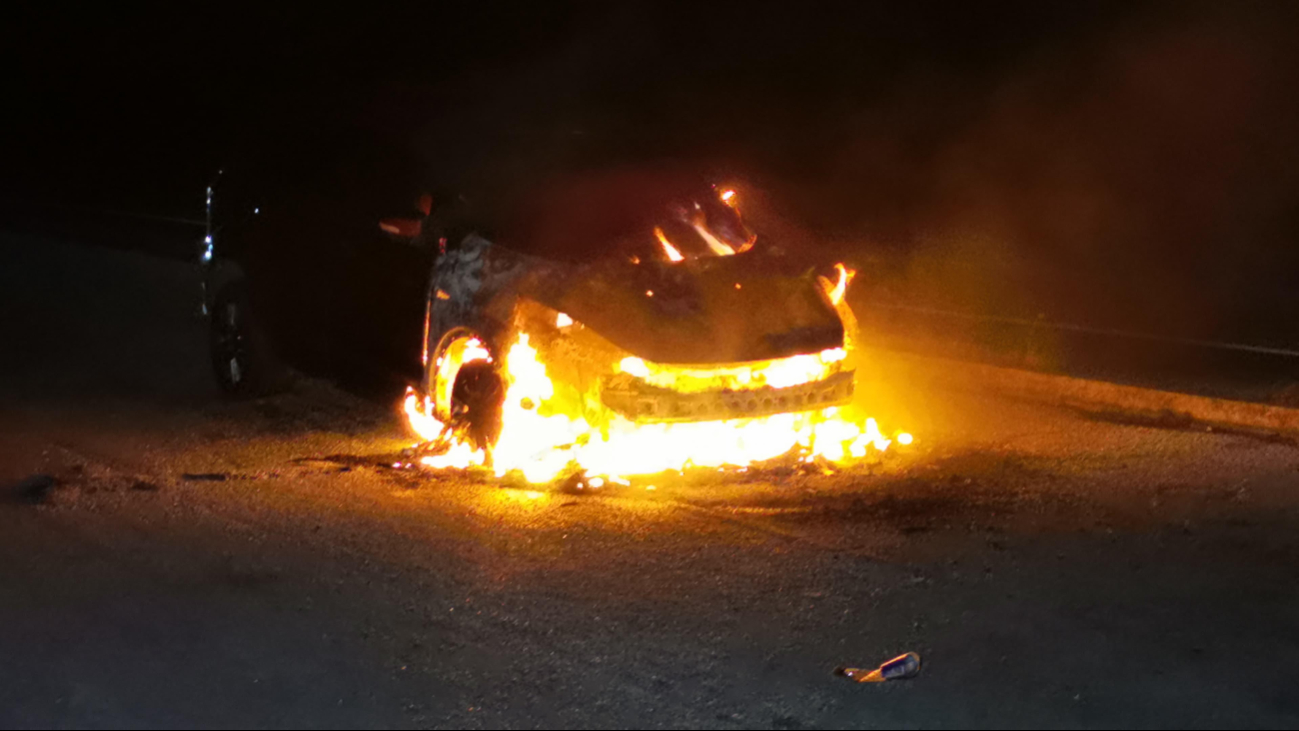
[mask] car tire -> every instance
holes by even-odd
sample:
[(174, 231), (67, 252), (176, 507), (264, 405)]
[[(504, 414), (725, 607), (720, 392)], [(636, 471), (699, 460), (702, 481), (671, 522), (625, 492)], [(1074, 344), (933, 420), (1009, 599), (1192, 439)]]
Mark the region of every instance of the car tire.
[(209, 323), (209, 349), (215, 377), (222, 392), (233, 397), (257, 397), (284, 391), (292, 384), (288, 370), (276, 356), (251, 306), (247, 290), (242, 282), (232, 282), (222, 287), (215, 296)]
[[(488, 338), (467, 327), (452, 327), (438, 338), (430, 354), (424, 382), (424, 393), (429, 396), (433, 415), (444, 422), (456, 421), (468, 426), (468, 435), (475, 448), (491, 450), (500, 436), (506, 383), (498, 369), (500, 351)], [(449, 372), (439, 365), (455, 360), (447, 356), (454, 343), (462, 343), (468, 340), (478, 340), (492, 353), (493, 362), (474, 362), (451, 365)]]
[(503, 425), (503, 410), (505, 395), (505, 383), (495, 365), (480, 362), (468, 364), (461, 369), (452, 388), (452, 410), (462, 412), (468, 428), (467, 436), (475, 448), (491, 451), (500, 437)]

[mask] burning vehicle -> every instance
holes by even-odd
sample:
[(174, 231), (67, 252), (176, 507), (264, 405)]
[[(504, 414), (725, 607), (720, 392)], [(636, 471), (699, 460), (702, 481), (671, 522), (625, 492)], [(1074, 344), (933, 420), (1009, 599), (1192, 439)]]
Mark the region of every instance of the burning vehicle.
[(844, 296), (854, 273), (841, 264), (821, 270), (760, 239), (744, 222), (736, 190), (694, 181), (627, 182), (615, 176), (588, 180), (545, 196), (521, 225), (503, 228), (499, 242), (473, 232), (453, 246), (443, 237), (427, 298), (420, 386), (408, 391), (404, 406), (411, 425), (425, 441), (420, 462), (431, 467), (484, 467), (501, 476), (517, 472), (534, 484), (568, 474), (582, 474), (594, 484), (692, 467), (738, 467), (792, 455), (801, 461), (843, 462), (889, 446), (873, 419), (855, 413), (853, 400), (858, 361), (856, 322)]
[[(843, 265), (816, 266), (760, 237), (745, 223), (737, 191), (685, 173), (642, 170), (558, 177), (494, 207), (461, 195), (431, 195), (381, 166), (333, 166), (346, 185), (332, 186), (330, 175), (308, 175), (313, 195), (250, 195), (234, 185), (209, 189), (209, 229), (203, 250), (213, 363), (219, 384), (232, 393), (262, 393), (275, 387), (282, 357), (307, 372), (361, 368), (407, 384), (403, 412), (421, 440), (415, 461), (433, 468), (477, 468), (539, 484), (576, 473), (596, 484), (691, 467), (745, 467), (777, 458), (829, 464), (863, 457), (892, 443), (853, 403), (858, 357), (856, 323), (844, 297), (853, 273)], [(384, 207), (392, 200), (414, 200), (405, 213)]]

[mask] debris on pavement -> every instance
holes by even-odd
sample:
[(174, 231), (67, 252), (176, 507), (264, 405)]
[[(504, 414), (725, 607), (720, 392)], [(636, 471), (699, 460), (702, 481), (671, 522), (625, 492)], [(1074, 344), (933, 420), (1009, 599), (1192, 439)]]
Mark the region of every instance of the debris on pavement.
[(911, 678), (917, 676), (920, 670), (920, 658), (915, 652), (909, 652), (884, 663), (875, 669), (869, 670), (865, 668), (845, 667), (839, 667), (835, 669), (834, 673), (859, 683), (872, 683)]

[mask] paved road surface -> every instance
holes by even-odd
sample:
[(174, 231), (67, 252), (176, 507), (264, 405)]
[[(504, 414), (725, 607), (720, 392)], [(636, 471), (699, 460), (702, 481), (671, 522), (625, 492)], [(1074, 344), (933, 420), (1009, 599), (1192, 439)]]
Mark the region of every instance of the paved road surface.
[[(218, 400), (207, 377), (202, 328), (192, 317), (194, 272), (183, 264), (35, 239), (0, 239), (0, 552), (0, 726), (546, 727), (1221, 726), (1292, 727), (1299, 723), (1299, 497), (1299, 449), (1287, 442), (1238, 435), (1172, 430), (937, 389), (923, 374), (880, 359), (865, 390), (885, 424), (915, 431), (918, 443), (869, 467), (831, 476), (765, 473), (586, 495), (506, 489), (474, 479), (424, 476), (387, 466), (408, 440), (387, 404), (364, 401), (312, 380), (273, 400), (232, 404)], [(873, 664), (909, 649), (925, 659), (919, 679), (885, 686), (854, 686), (830, 674), (838, 664)], [(43, 497), (25, 480), (39, 473), (57, 479)]]

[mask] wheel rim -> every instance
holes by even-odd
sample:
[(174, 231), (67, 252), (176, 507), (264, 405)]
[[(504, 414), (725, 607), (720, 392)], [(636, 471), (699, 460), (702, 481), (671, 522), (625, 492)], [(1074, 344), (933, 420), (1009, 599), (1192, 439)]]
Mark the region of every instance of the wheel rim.
[[(462, 367), (468, 364), (466, 360), (466, 351), (474, 344), (484, 347), (485, 340), (467, 328), (455, 328), (447, 333), (440, 339), (431, 356), (427, 393), (432, 397), (435, 417), (447, 422), (452, 416), (452, 395), (455, 382)], [(494, 354), (490, 360), (496, 360)]]

